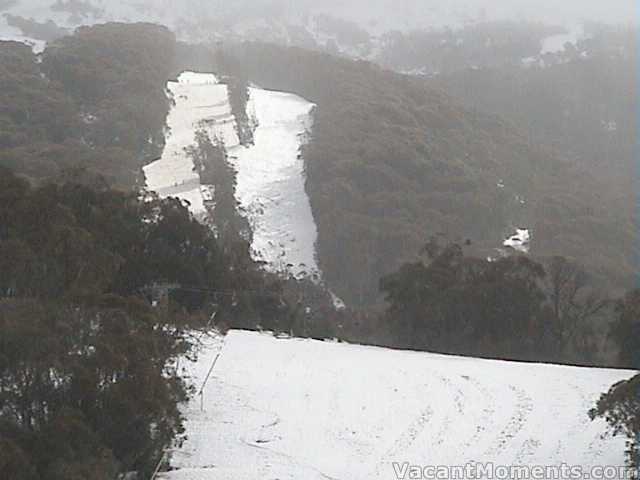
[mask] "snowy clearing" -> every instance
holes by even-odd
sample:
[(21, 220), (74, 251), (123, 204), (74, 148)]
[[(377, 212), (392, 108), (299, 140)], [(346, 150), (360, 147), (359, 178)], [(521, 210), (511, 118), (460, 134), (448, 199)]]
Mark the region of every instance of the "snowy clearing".
[(252, 245), (256, 259), (265, 261), (272, 270), (287, 270), (297, 277), (320, 274), (316, 261), (315, 245), (317, 237), (317, 229), (305, 189), (304, 162), (300, 155), (301, 149), (311, 125), (311, 113), (313, 104), (293, 94), (251, 88), (248, 109), (255, 117), (257, 127), (254, 133), (254, 145), (229, 149), (230, 159), (237, 172), (236, 197), (251, 223), (254, 237)]
[(531, 234), (528, 229), (522, 229), (518, 228), (515, 234), (509, 237), (503, 242), (503, 246), (510, 247), (519, 252), (527, 254), (530, 250)]
[[(634, 372), (483, 360), (298, 339), (279, 339), (253, 332), (231, 331), (204, 391), (203, 411), (198, 397), (185, 407), (188, 440), (171, 458), (174, 470), (159, 477), (166, 480), (341, 479), (395, 479), (392, 462), (408, 462), (419, 465), (465, 465), (468, 461), (493, 462), (502, 465), (574, 465), (589, 468), (596, 465), (623, 465), (625, 440), (604, 435), (607, 429), (603, 421), (590, 422), (587, 413), (601, 393), (618, 381), (629, 378)], [(221, 346), (216, 339), (201, 355), (199, 361), (186, 367), (199, 388)]]
[(305, 189), (304, 162), (300, 154), (312, 122), (311, 115), (313, 104), (293, 94), (250, 88), (247, 113), (257, 125), (254, 134), (254, 144), (246, 146), (240, 145), (236, 129), (236, 120), (231, 111), (227, 85), (219, 83), (214, 74), (183, 72), (177, 82), (168, 82), (168, 88), (175, 103), (168, 116), (166, 142), (162, 157), (144, 168), (148, 188), (163, 197), (177, 197), (188, 201), (192, 212), (197, 216), (205, 213), (204, 202), (216, 197), (209, 187), (201, 186), (198, 174), (193, 171), (193, 162), (186, 150), (196, 145), (195, 133), (201, 128), (213, 139), (218, 139), (226, 146), (230, 161), (237, 173), (236, 197), (241, 209), (250, 222), (253, 233), (252, 248), (254, 259), (264, 261), (270, 270), (286, 270), (298, 277), (315, 275), (321, 277), (317, 264), (315, 248), (317, 229)]
[(543, 40), (541, 47), (541, 55), (559, 53), (564, 51), (567, 43), (575, 46), (580, 41), (585, 39), (585, 33), (584, 26), (580, 24), (576, 25), (572, 25), (567, 28), (567, 32), (550, 36)]
[(196, 146), (196, 133), (204, 123), (213, 119), (232, 121), (231, 112), (228, 100), (227, 86), (219, 83), (214, 75), (185, 72), (179, 77), (177, 82), (169, 82), (167, 87), (175, 103), (167, 118), (167, 129), (163, 154), (159, 160), (148, 165), (144, 169), (148, 189), (156, 192), (162, 197), (175, 197), (188, 201), (192, 212), (197, 216), (205, 213), (204, 200), (212, 197), (207, 187), (201, 186), (199, 176), (194, 170), (194, 164), (187, 152), (187, 148)]

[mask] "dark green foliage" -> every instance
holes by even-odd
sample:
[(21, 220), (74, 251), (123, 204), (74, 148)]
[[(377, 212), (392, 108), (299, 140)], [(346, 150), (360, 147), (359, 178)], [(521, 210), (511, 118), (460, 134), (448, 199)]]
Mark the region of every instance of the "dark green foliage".
[(6, 149), (9, 149), (30, 144), (47, 142), (60, 143), (67, 139), (78, 125), (72, 101), (59, 90), (42, 77), (36, 58), (29, 47), (23, 44), (12, 42), (0, 42), (0, 146), (3, 156), (7, 155)]
[(542, 266), (523, 256), (508, 257), (492, 262), (464, 256), (462, 248), (455, 244), (443, 246), (431, 241), (426, 251), (431, 261), (404, 265), (397, 273), (386, 276), (381, 281), (381, 287), (390, 306), (387, 314), (401, 342), (415, 348), (436, 351), (505, 358), (532, 359), (544, 354), (545, 328), (542, 312), (544, 297), (542, 283), (545, 273)]
[(611, 335), (618, 346), (620, 350), (620, 361), (622, 365), (628, 368), (640, 369), (640, 290), (635, 290), (628, 293), (623, 299), (618, 302), (616, 310), (617, 314), (617, 318), (611, 328)]
[(195, 170), (199, 175), (202, 185), (211, 185), (215, 191), (215, 206), (208, 206), (209, 214), (212, 225), (221, 239), (226, 238), (233, 242), (244, 242), (244, 248), (249, 252), (251, 236), (251, 229), (245, 217), (241, 215), (235, 193), (237, 183), (235, 169), (230, 165), (225, 145), (221, 142), (211, 140), (205, 131), (196, 132), (197, 144), (188, 152), (193, 161)]
[(169, 104), (165, 91), (166, 81), (171, 72), (175, 53), (175, 37), (167, 28), (148, 24), (107, 24), (77, 29), (75, 35), (60, 39), (49, 46), (43, 56), (42, 67), (48, 78), (60, 83), (67, 94), (78, 101), (83, 117), (92, 119), (86, 125), (85, 140), (96, 146), (117, 146), (136, 153), (151, 155), (153, 146), (163, 145), (163, 129)]
[(144, 202), (139, 201), (136, 195), (104, 189), (96, 190), (78, 184), (48, 185), (32, 190), (5, 171), (0, 181), (6, 185), (5, 201), (0, 207), (0, 215), (3, 220), (4, 236), (0, 241), (1, 258), (3, 275), (0, 279), (0, 289), (22, 296), (44, 298), (59, 298), (63, 295), (74, 297), (91, 295), (109, 291), (131, 295), (154, 280), (209, 285), (214, 283), (216, 272), (208, 270), (218, 260), (215, 240), (208, 231), (190, 216), (185, 206), (174, 200), (161, 201), (151, 198)]
[(170, 102), (165, 94), (165, 86), (173, 65), (175, 38), (166, 28), (144, 24), (130, 25), (108, 24), (100, 26), (80, 29), (75, 35), (52, 42), (44, 53), (41, 64), (27, 46), (11, 42), (0, 42), (0, 150), (0, 164), (36, 179), (63, 179), (70, 169), (82, 169), (105, 178), (111, 183), (131, 187), (139, 180), (141, 167), (157, 156), (164, 140), (163, 131)]
[(166, 366), (187, 348), (181, 335), (163, 329), (155, 311), (139, 300), (105, 296), (72, 304), (39, 300), (5, 299), (0, 302), (0, 349), (3, 353), (0, 368), (0, 437), (18, 443), (43, 479), (87, 478), (88, 472), (95, 472), (95, 478), (112, 478), (116, 471), (148, 470), (162, 451), (182, 430), (177, 404), (186, 398), (185, 385)]
[[(627, 449), (628, 465), (636, 469), (640, 469), (640, 374), (628, 381), (622, 382), (615, 385), (606, 393), (602, 395), (595, 408), (590, 411), (591, 418), (602, 417), (610, 424), (615, 435), (624, 435), (628, 438)], [(619, 348), (620, 365), (625, 368), (640, 369), (640, 290), (635, 290), (630, 292), (618, 302), (616, 309), (617, 317), (611, 326), (611, 336)]]
[(380, 285), (389, 305), (386, 316), (399, 345), (424, 350), (502, 358), (592, 365), (605, 360), (599, 340), (604, 335), (602, 326), (606, 324), (608, 300), (598, 295), (580, 269), (564, 258), (554, 257), (546, 267), (525, 256), (515, 255), (492, 261), (466, 256), (460, 246), (431, 240), (424, 249), (428, 260), (403, 265), (397, 272), (383, 277)]
[(624, 435), (628, 438), (627, 447), (627, 464), (637, 472), (640, 467), (640, 374), (630, 380), (621, 382), (615, 385), (606, 393), (602, 395), (595, 408), (588, 412), (592, 420), (598, 417), (604, 418), (613, 429), (614, 435)]
[(539, 53), (542, 40), (547, 37), (561, 32), (561, 28), (549, 27), (544, 25), (510, 21), (495, 21), (483, 23), (473, 23), (458, 29), (442, 29), (420, 30), (409, 32), (389, 32), (382, 36), (383, 47), (375, 59), (380, 64), (398, 71), (410, 71), (428, 75), (448, 74), (457, 71), (462, 70), (513, 65), (519, 65), (523, 58), (531, 57)]
[(185, 317), (172, 312), (204, 310), (212, 297), (205, 292), (197, 295), (175, 295), (168, 315), (149, 306), (143, 294), (144, 287), (162, 281), (218, 287), (227, 273), (211, 232), (192, 218), (185, 207), (175, 200), (161, 200), (106, 189), (98, 190), (76, 184), (46, 185), (36, 189), (3, 169), (0, 179), (2, 189), (0, 253), (0, 441), (8, 444), (7, 464), (21, 464), (25, 458), (35, 467), (38, 479), (113, 478), (114, 472), (134, 470), (147, 471), (182, 429), (178, 405), (188, 394), (184, 383), (168, 366), (190, 348), (183, 331)]

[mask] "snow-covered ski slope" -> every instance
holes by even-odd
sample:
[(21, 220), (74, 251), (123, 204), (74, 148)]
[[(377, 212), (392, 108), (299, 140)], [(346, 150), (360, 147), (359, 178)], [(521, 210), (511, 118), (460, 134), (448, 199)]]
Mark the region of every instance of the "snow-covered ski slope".
[(162, 197), (177, 197), (189, 202), (191, 211), (196, 215), (201, 215), (205, 212), (204, 199), (209, 197), (208, 187), (201, 186), (199, 176), (194, 170), (194, 164), (188, 153), (188, 149), (196, 146), (196, 132), (205, 126), (207, 121), (216, 121), (220, 124), (218, 128), (221, 132), (231, 124), (231, 134), (235, 135), (233, 127), (234, 122), (228, 100), (227, 86), (219, 84), (214, 75), (185, 72), (179, 77), (177, 82), (169, 82), (167, 86), (174, 102), (167, 118), (167, 128), (165, 138), (165, 145), (161, 158), (145, 167), (144, 171), (148, 188), (156, 192)]
[(221, 140), (227, 150), (230, 162), (237, 172), (236, 198), (242, 211), (250, 221), (253, 233), (252, 247), (255, 259), (263, 261), (270, 270), (287, 270), (295, 276), (320, 275), (316, 260), (315, 245), (317, 237), (317, 229), (305, 189), (304, 161), (301, 157), (301, 148), (311, 127), (311, 113), (313, 104), (293, 94), (251, 88), (247, 111), (256, 125), (253, 145), (240, 145), (236, 129), (236, 121), (231, 111), (227, 87), (211, 74), (184, 72), (176, 81), (167, 84), (175, 103), (168, 116), (164, 150), (161, 158), (144, 168), (148, 188), (163, 197), (177, 197), (188, 201), (195, 216), (205, 213), (205, 202), (216, 197), (211, 187), (201, 185), (188, 150), (196, 145), (196, 132), (201, 129), (213, 140)]
[(305, 179), (304, 162), (301, 156), (301, 148), (311, 127), (311, 112), (314, 105), (300, 97), (289, 93), (269, 91), (251, 87), (248, 109), (255, 117), (257, 127), (254, 133), (254, 144), (247, 147), (239, 146), (229, 148), (230, 159), (237, 172), (237, 185), (236, 192), (239, 203), (251, 222), (254, 237), (252, 246), (255, 252), (256, 259), (264, 261), (272, 269), (286, 269), (296, 276), (319, 275), (315, 250), (317, 231), (309, 200), (305, 190)]
[[(624, 465), (625, 439), (603, 436), (608, 430), (603, 420), (591, 422), (586, 414), (598, 397), (614, 383), (632, 376), (634, 372), (483, 360), (298, 339), (277, 339), (265, 334), (231, 330), (204, 391), (203, 410), (198, 396), (185, 408), (187, 437), (183, 447), (172, 454), (172, 471), (161, 475), (164, 480), (369, 479), (395, 479), (392, 461), (420, 465), (465, 465), (468, 461), (493, 462), (497, 465), (568, 465), (589, 468), (598, 465)], [(217, 341), (203, 352), (198, 362), (187, 366), (199, 388), (220, 348)]]

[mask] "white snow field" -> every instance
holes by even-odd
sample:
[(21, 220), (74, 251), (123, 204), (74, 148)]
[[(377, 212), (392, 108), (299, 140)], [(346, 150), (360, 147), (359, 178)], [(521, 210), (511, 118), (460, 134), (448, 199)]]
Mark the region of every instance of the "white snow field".
[(567, 43), (571, 44), (575, 46), (581, 40), (585, 39), (585, 30), (584, 25), (579, 24), (575, 25), (567, 26), (567, 31), (564, 33), (553, 35), (543, 40), (541, 47), (541, 54), (544, 55), (550, 53), (558, 53), (564, 51)]
[[(267, 334), (232, 330), (227, 336), (218, 361), (204, 389), (204, 394), (185, 406), (187, 441), (171, 455), (172, 471), (159, 475), (163, 480), (235, 480), (396, 479), (392, 462), (416, 465), (466, 465), (467, 461), (493, 462), (497, 465), (569, 465), (588, 469), (595, 466), (621, 466), (624, 462), (625, 439), (608, 437), (605, 421), (590, 421), (587, 413), (601, 393), (617, 382), (631, 377), (634, 372), (483, 360), (298, 339), (277, 339)], [(201, 386), (220, 348), (220, 341), (214, 340), (202, 353), (198, 362), (186, 365), (197, 387)]]
[(227, 86), (219, 83), (214, 75), (186, 72), (180, 75), (177, 82), (169, 82), (167, 87), (175, 103), (168, 115), (164, 149), (160, 159), (148, 165), (144, 169), (148, 189), (155, 191), (162, 197), (177, 197), (189, 202), (191, 211), (197, 216), (205, 213), (204, 199), (211, 196), (210, 187), (201, 186), (199, 176), (194, 170), (193, 161), (187, 153), (187, 149), (196, 145), (196, 132), (208, 123), (219, 124), (218, 129), (221, 134), (235, 135), (231, 111), (228, 100)]
[(317, 237), (317, 229), (305, 187), (304, 163), (300, 153), (312, 123), (311, 115), (313, 104), (294, 94), (251, 88), (248, 109), (254, 115), (257, 127), (254, 133), (254, 144), (247, 147), (239, 146), (228, 148), (231, 161), (237, 172), (236, 196), (252, 225), (254, 258), (266, 262), (268, 268), (276, 270), (287, 270), (296, 277), (320, 275), (316, 260), (315, 245)]
[(161, 158), (144, 168), (148, 188), (163, 197), (177, 197), (188, 201), (192, 212), (197, 216), (205, 213), (204, 201), (216, 196), (211, 187), (202, 186), (186, 149), (196, 145), (195, 133), (202, 128), (212, 139), (217, 138), (224, 143), (231, 163), (237, 172), (236, 197), (243, 212), (250, 222), (253, 233), (252, 247), (254, 259), (264, 261), (268, 269), (288, 271), (295, 276), (321, 276), (316, 261), (315, 245), (317, 237), (317, 229), (305, 189), (304, 162), (300, 154), (312, 122), (311, 115), (313, 104), (293, 94), (251, 88), (247, 111), (256, 125), (253, 145), (241, 146), (236, 130), (236, 121), (231, 112), (226, 85), (219, 83), (214, 74), (183, 72), (176, 82), (168, 82), (168, 88), (175, 102), (168, 116), (164, 151)]
[(519, 252), (527, 254), (530, 250), (531, 234), (529, 230), (525, 229), (517, 228), (516, 233), (504, 240), (503, 246), (510, 247)]

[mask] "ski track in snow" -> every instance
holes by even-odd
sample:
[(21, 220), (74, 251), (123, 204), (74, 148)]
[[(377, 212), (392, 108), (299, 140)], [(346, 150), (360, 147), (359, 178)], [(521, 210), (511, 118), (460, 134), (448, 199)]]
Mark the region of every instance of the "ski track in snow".
[(317, 230), (305, 188), (304, 162), (300, 156), (300, 151), (308, 131), (311, 127), (311, 111), (315, 105), (293, 94), (251, 88), (248, 111), (254, 113), (257, 126), (254, 135), (254, 144), (248, 147), (236, 146), (228, 147), (231, 161), (237, 172), (237, 182), (236, 195), (240, 205), (246, 213), (252, 226), (255, 258), (264, 261), (273, 269), (287, 269), (296, 276), (320, 275), (315, 256)]
[[(200, 398), (185, 406), (187, 439), (182, 448), (174, 452), (171, 463), (173, 470), (160, 476), (163, 480), (354, 479), (396, 479), (391, 462), (425, 465), (464, 465), (471, 461), (510, 465), (577, 465), (588, 468), (598, 465), (624, 465), (625, 439), (602, 435), (608, 430), (604, 421), (589, 421), (587, 412), (601, 394), (618, 381), (631, 377), (634, 372), (484, 360), (297, 339), (277, 339), (262, 333), (231, 331), (204, 394), (204, 411), (200, 410)], [(186, 366), (196, 380), (203, 378), (221, 346), (217, 339), (202, 354), (199, 361)]]
[(165, 137), (165, 146), (160, 159), (148, 165), (144, 169), (148, 189), (155, 191), (162, 197), (176, 197), (189, 202), (191, 211), (198, 217), (206, 213), (204, 201), (208, 187), (201, 186), (199, 176), (194, 170), (193, 161), (187, 153), (187, 149), (196, 145), (196, 131), (209, 123), (216, 121), (224, 125), (224, 121), (229, 122), (232, 117), (228, 99), (227, 86), (219, 84), (215, 76), (210, 74), (197, 74), (186, 72), (179, 77), (177, 82), (169, 82), (167, 87), (174, 102), (167, 118), (167, 131)]
[(286, 270), (298, 277), (309, 276), (321, 277), (316, 260), (315, 248), (317, 230), (305, 188), (304, 162), (300, 156), (300, 151), (311, 124), (313, 104), (293, 94), (251, 88), (247, 111), (257, 123), (253, 145), (240, 146), (234, 117), (229, 103), (227, 86), (219, 83), (214, 75), (186, 72), (181, 74), (177, 82), (169, 82), (168, 89), (175, 103), (168, 116), (165, 146), (161, 159), (145, 167), (148, 188), (163, 197), (177, 197), (189, 202), (191, 211), (197, 216), (204, 216), (206, 199), (216, 194), (211, 187), (202, 186), (186, 149), (196, 145), (195, 132), (202, 128), (212, 139), (223, 141), (230, 160), (237, 173), (236, 197), (240, 207), (249, 220), (253, 231), (252, 247), (254, 259), (265, 262), (267, 268), (273, 270)]

